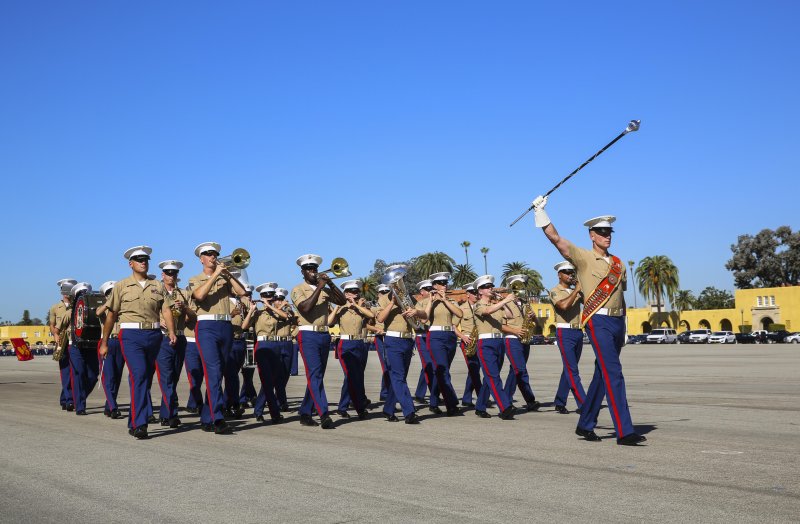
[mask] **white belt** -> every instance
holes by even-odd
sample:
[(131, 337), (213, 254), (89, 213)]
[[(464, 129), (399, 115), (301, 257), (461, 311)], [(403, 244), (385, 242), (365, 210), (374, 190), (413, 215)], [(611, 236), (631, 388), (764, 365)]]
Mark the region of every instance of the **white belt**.
[(431, 326), (429, 327), (429, 331), (454, 331), (454, 329), (452, 325), (444, 325), (442, 326)]
[(490, 333), (480, 334), (477, 338), (482, 339), (503, 338), (503, 334), (501, 333), (493, 332), (495, 333)]
[(515, 335), (505, 335), (505, 338), (517, 339), (520, 338)]
[(186, 341), (189, 342), (195, 343), (196, 341), (197, 340), (193, 337), (186, 337)]
[(359, 335), (351, 335), (343, 334), (338, 337), (342, 340), (364, 340), (364, 337)]
[(327, 333), (328, 331), (328, 327), (326, 326), (304, 325), (302, 326), (298, 326), (298, 330), (301, 331), (307, 331), (322, 332)]
[(161, 326), (159, 322), (151, 323), (123, 322), (119, 324), (120, 329), (138, 329), (147, 330), (160, 329)]
[(400, 338), (407, 338), (409, 339), (414, 338), (414, 334), (410, 332), (390, 331), (386, 331), (384, 336), (388, 336)]
[(597, 314), (615, 317), (620, 317), (624, 316), (624, 309), (620, 308), (599, 308), (595, 314)]
[(273, 336), (269, 336), (263, 335), (264, 336), (259, 336), (255, 339), (258, 341), (287, 341), (291, 339), (290, 337)]
[[(580, 329), (579, 324), (577, 323), (571, 324), (573, 323), (556, 323), (555, 326), (558, 329)], [(604, 309), (606, 308), (601, 308)]]
[(197, 318), (198, 321), (206, 320), (221, 321), (231, 321), (231, 315), (221, 314), (204, 314), (202, 315), (198, 315)]

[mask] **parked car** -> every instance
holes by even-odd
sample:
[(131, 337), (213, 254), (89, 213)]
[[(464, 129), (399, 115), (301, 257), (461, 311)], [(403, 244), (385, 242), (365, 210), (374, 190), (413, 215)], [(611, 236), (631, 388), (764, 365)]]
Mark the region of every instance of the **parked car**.
[(542, 335), (532, 335), (530, 338), (530, 344), (533, 345), (543, 345), (547, 343), (545, 337)]
[(767, 343), (768, 341), (767, 336), (768, 332), (765, 330), (756, 330), (751, 333), (755, 338), (756, 343)]
[(800, 343), (800, 332), (795, 332), (785, 337), (783, 341), (785, 343)]
[(709, 337), (712, 333), (710, 329), (700, 329), (696, 330), (692, 330), (690, 333), (690, 343), (708, 343)]
[(653, 330), (646, 336), (646, 343), (675, 343), (677, 340), (677, 335), (675, 329), (665, 328), (658, 328)]
[(641, 344), (645, 342), (646, 340), (646, 335), (642, 334), (638, 334), (636, 335), (629, 335), (628, 337), (627, 344)]
[(736, 343), (736, 338), (733, 332), (729, 331), (718, 331), (712, 333), (709, 338), (709, 343)]
[(736, 333), (735, 336), (736, 343), (754, 344), (757, 343), (757, 338), (755, 334), (749, 333)]
[(767, 334), (767, 339), (768, 343), (782, 343), (786, 337), (790, 335), (791, 333), (785, 330), (779, 330), (781, 331), (771, 332)]
[(677, 335), (677, 343), (680, 344), (684, 344), (689, 343), (690, 339), (689, 340), (690, 334), (691, 332), (687, 330)]

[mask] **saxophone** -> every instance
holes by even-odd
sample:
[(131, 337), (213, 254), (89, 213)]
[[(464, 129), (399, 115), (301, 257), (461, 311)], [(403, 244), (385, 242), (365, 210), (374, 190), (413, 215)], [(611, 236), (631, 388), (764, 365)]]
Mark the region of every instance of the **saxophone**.
[(524, 344), (528, 344), (537, 327), (536, 321), (532, 319), (532, 309), (529, 298), (525, 296), (525, 303), (522, 309), (523, 323), (522, 328), (522, 332), (520, 336), (520, 341)]
[(470, 310), (472, 314), (472, 318), (473, 326), (469, 336), (470, 340), (469, 344), (465, 345), (464, 349), (464, 353), (466, 357), (472, 357), (476, 355), (477, 351), (477, 341), (479, 337), (479, 332), (476, 319), (475, 318), (474, 310), (471, 303), (467, 302)]

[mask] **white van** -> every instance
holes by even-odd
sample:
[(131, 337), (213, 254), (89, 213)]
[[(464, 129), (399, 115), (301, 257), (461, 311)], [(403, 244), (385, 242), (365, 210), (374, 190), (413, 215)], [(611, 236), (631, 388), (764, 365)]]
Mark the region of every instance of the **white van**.
[(652, 330), (647, 336), (646, 342), (650, 344), (653, 343), (675, 343), (677, 340), (677, 335), (676, 330), (668, 328), (658, 328)]

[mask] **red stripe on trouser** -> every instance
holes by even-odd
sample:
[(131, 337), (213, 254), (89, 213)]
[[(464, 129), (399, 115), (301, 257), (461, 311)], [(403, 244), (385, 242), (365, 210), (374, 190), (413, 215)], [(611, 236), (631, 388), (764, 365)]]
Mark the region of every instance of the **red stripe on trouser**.
[(438, 366), (434, 357), (433, 353), (430, 348), (430, 332), (429, 330), (426, 334), (426, 343), (427, 349), (434, 367), (434, 371)]
[[(349, 377), (349, 373), (344, 359), (342, 356), (343, 340), (340, 339), (337, 349), (339, 354), (339, 360), (348, 382), (348, 389), (352, 402), (358, 411), (360, 407), (360, 401), (361, 400), (357, 401), (352, 382)], [(345, 411), (348, 406), (344, 406)]]
[[(616, 423), (617, 428), (621, 431), (622, 427), (622, 423), (618, 412), (617, 403), (614, 397), (610, 382), (603, 358), (601, 349), (598, 343), (594, 332), (593, 321), (590, 319), (588, 323), (594, 346), (597, 349), (596, 354), (601, 365), (601, 369), (606, 387), (607, 394), (609, 399), (609, 403), (612, 405), (612, 409)], [(618, 438), (624, 437), (624, 435), (619, 434)]]
[(515, 376), (519, 374), (519, 370), (517, 366), (514, 361), (511, 350), (510, 345), (510, 339), (506, 338), (505, 341), (506, 353), (512, 366), (514, 369)]
[(564, 348), (562, 328), (557, 328), (557, 334), (559, 343), (558, 345), (562, 355), (562, 359), (570, 381), (571, 387), (573, 394), (577, 401), (583, 404), (583, 400), (580, 395), (573, 376), (571, 368), (568, 362)]
[[(207, 371), (205, 360), (199, 340), (199, 322), (196, 323), (195, 330), (195, 341), (203, 368), (204, 377), (206, 385), (206, 392), (209, 402), (209, 411), (211, 420), (215, 423), (214, 417), (215, 405), (213, 395), (211, 391), (213, 388), (210, 387), (209, 377)], [(221, 361), (221, 363), (222, 371), (224, 370), (224, 361)]]
[(98, 362), (100, 370), (100, 378), (105, 397), (106, 397), (106, 403), (110, 409), (111, 403), (109, 397), (109, 393), (106, 389), (105, 372), (105, 367), (104, 363), (105, 359), (99, 354), (99, 348), (101, 344), (101, 341), (98, 341)]
[(493, 378), (490, 374), (483, 355), (483, 344), (482, 340), (478, 340), (478, 355), (485, 372), (485, 377), (489, 378), (490, 385), (494, 394), (495, 399), (501, 412), (505, 410), (505, 408), (502, 404), (501, 396), (499, 395)]
[(322, 417), (323, 413), (319, 405), (313, 392), (313, 388), (311, 386), (311, 379), (310, 372), (304, 353), (302, 342), (302, 331), (298, 331), (297, 339), (298, 341), (298, 346), (302, 359), (303, 359), (305, 372), (307, 379), (307, 389), (310, 395), (320, 417)]
[(430, 388), (430, 381), (428, 375), (426, 371), (427, 365), (424, 355), (424, 351), (422, 347), (422, 336), (415, 336), (415, 345), (418, 351), (422, 365), (422, 373), (429, 388)]
[(120, 330), (118, 334), (119, 341), (122, 354), (129, 372), (130, 396), (130, 420), (132, 429), (136, 429), (136, 417), (135, 394), (134, 379), (130, 376), (132, 372), (125, 353), (123, 339), (123, 330)]

